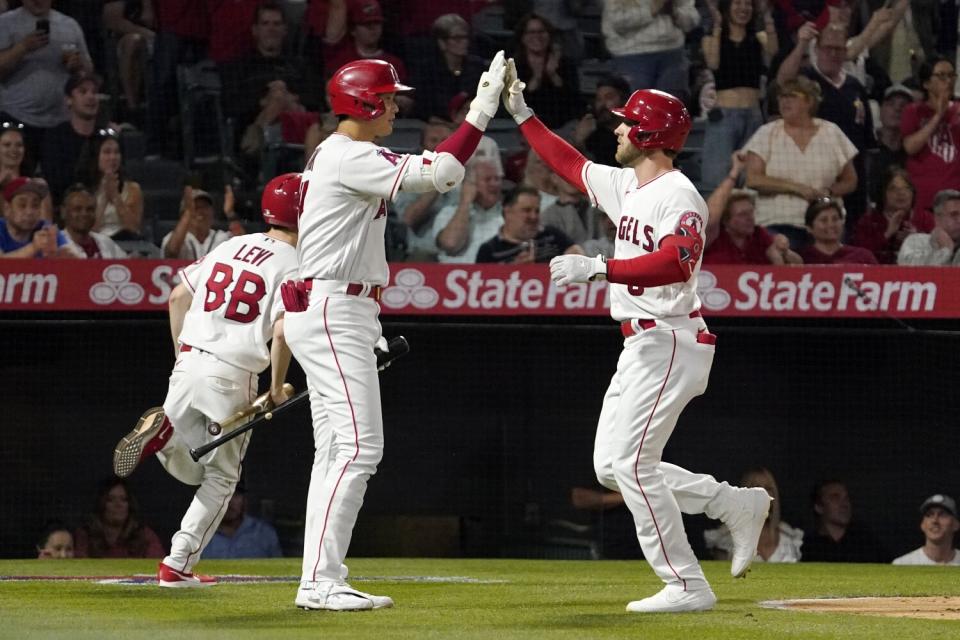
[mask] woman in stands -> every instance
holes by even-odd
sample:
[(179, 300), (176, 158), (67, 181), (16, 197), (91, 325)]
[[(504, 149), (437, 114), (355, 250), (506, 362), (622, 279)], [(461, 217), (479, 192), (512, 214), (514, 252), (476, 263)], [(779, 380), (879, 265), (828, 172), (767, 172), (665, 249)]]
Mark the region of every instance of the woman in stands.
[(135, 240), (141, 238), (144, 205), (141, 187), (137, 182), (125, 178), (122, 165), (122, 156), (117, 132), (112, 129), (102, 129), (91, 144), (87, 145), (85, 152), (78, 163), (77, 178), (95, 193), (97, 202), (97, 220), (94, 230), (105, 234), (116, 240)]
[(898, 252), (905, 238), (916, 230), (911, 220), (916, 194), (916, 190), (905, 169), (895, 166), (887, 173), (887, 178), (879, 192), (877, 199), (877, 208), (868, 212), (858, 220), (854, 233), (853, 244), (870, 250), (881, 264), (896, 264)]
[(580, 94), (579, 81), (576, 65), (562, 55), (560, 44), (554, 40), (554, 28), (546, 19), (532, 12), (521, 18), (516, 26), (511, 55), (515, 60), (519, 79), (526, 83), (525, 95), (528, 105), (549, 128), (558, 128), (571, 120), (580, 118), (586, 111), (585, 102)]
[(805, 223), (809, 232), (813, 239), (812, 243), (800, 249), (799, 253), (805, 264), (877, 264), (877, 260), (870, 251), (861, 247), (843, 245), (842, 240), (844, 229), (842, 205), (838, 199), (823, 196), (809, 205), (805, 214)]
[(717, 104), (708, 114), (703, 147), (701, 188), (706, 191), (713, 191), (730, 169), (730, 156), (735, 150), (740, 149), (763, 123), (760, 102), (761, 77), (765, 74), (769, 62), (778, 51), (778, 40), (774, 23), (769, 7), (762, 17), (763, 31), (755, 31), (757, 12), (753, 0), (720, 0), (718, 7), (713, 0), (708, 0), (707, 5), (713, 17), (712, 32), (703, 37), (701, 45), (706, 64), (714, 74)]
[(814, 117), (821, 99), (820, 85), (803, 76), (799, 76), (781, 84), (777, 100), (782, 118), (761, 126), (750, 139), (744, 149), (747, 153), (747, 173), (746, 186), (758, 192), (756, 207), (756, 221), (773, 233), (781, 233), (787, 236), (793, 249), (797, 250), (808, 242), (803, 214), (810, 203), (822, 197), (840, 197), (855, 191), (857, 184), (857, 174), (852, 161), (858, 150), (836, 124)]
[(143, 523), (137, 502), (130, 492), (126, 480), (116, 477), (110, 477), (102, 482), (98, 491), (94, 510), (88, 518), (87, 524), (76, 531), (75, 538), (75, 557), (108, 558), (161, 558), (166, 554), (158, 535)]
[[(2, 122), (0, 126), (0, 174), (0, 191), (4, 188), (9, 181), (22, 175), (22, 165), (24, 157), (24, 151), (23, 124), (16, 122)], [(49, 193), (41, 201), (42, 218), (49, 222), (53, 222), (53, 212), (52, 199)], [(35, 179), (46, 184), (40, 177)]]

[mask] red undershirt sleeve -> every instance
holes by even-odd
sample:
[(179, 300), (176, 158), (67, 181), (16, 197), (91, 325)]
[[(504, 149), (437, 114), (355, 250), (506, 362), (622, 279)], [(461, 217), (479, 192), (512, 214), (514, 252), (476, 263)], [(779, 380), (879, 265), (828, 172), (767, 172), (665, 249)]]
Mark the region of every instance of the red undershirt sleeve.
[(520, 129), (524, 136), (543, 161), (556, 173), (584, 193), (587, 191), (582, 179), (582, 170), (588, 160), (576, 149), (554, 133), (535, 116), (529, 118), (520, 125)]
[(483, 135), (483, 131), (477, 128), (465, 120), (450, 136), (439, 144), (434, 152), (438, 153), (445, 152), (453, 154), (461, 164), (465, 164), (470, 158), (476, 150)]
[(607, 259), (607, 281), (614, 283), (645, 287), (653, 287), (686, 282), (692, 275), (703, 248), (699, 236), (669, 235), (662, 240), (658, 250), (646, 255), (628, 259)]

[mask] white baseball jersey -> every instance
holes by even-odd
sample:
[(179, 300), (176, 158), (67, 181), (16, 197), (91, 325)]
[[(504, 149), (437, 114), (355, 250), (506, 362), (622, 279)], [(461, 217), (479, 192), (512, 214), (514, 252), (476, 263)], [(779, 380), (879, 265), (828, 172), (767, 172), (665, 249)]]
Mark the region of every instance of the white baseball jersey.
[(220, 245), (205, 257), (180, 271), (181, 279), (193, 294), (193, 300), (184, 320), (179, 342), (214, 354), (223, 361), (245, 370), (260, 373), (271, 363), (268, 343), (273, 334), (272, 328), (283, 307), (275, 302), (279, 297), (279, 286), (286, 279), (295, 277), (297, 270), (296, 250), (290, 245), (260, 232), (234, 237)]
[[(708, 218), (707, 205), (688, 178), (678, 170), (668, 172), (644, 184), (639, 184), (633, 168), (616, 168), (589, 162), (583, 169), (582, 178), (591, 202), (605, 213), (617, 227), (614, 258), (619, 259), (636, 258), (658, 250), (663, 237), (674, 234), (681, 223), (691, 226), (703, 235)], [(611, 314), (614, 319), (620, 321), (636, 318), (659, 318), (688, 315), (701, 306), (696, 290), (701, 256), (690, 279), (683, 283), (645, 288), (610, 283)]]
[(343, 134), (334, 133), (317, 148), (303, 173), (302, 211), (299, 224), (299, 238), (297, 248), (301, 277), (350, 282), (364, 282), (376, 285), (387, 285), (389, 274), (385, 253), (384, 239), (387, 217), (386, 200), (392, 200), (399, 190), (410, 156), (391, 152), (370, 142), (355, 141)]

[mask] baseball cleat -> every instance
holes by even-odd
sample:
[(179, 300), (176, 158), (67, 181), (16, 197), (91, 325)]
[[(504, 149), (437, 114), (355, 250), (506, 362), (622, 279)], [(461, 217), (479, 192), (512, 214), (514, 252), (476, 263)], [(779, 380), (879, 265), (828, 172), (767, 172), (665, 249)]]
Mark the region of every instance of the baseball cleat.
[(119, 477), (128, 477), (139, 463), (163, 448), (173, 433), (173, 426), (166, 418), (162, 407), (155, 407), (148, 410), (142, 415), (134, 429), (126, 436), (120, 440), (115, 449), (113, 461), (114, 473)]
[(710, 588), (691, 591), (684, 591), (680, 586), (667, 585), (658, 593), (650, 597), (640, 600), (631, 602), (627, 605), (626, 610), (633, 613), (671, 613), (704, 611), (712, 609), (717, 601), (716, 597)]
[(734, 578), (744, 577), (748, 570), (756, 554), (760, 535), (769, 512), (772, 499), (765, 489), (758, 487), (737, 489), (737, 498), (740, 503), (739, 510), (726, 524), (730, 532), (734, 545), (731, 568), (731, 573)]
[(161, 562), (158, 566), (158, 584), (160, 587), (175, 588), (199, 588), (213, 586), (217, 584), (216, 579), (210, 576), (178, 571)]
[(304, 609), (311, 610), (354, 611), (387, 608), (393, 607), (393, 600), (387, 596), (377, 596), (354, 589), (344, 581), (329, 582), (302, 582), (295, 601), (296, 606)]

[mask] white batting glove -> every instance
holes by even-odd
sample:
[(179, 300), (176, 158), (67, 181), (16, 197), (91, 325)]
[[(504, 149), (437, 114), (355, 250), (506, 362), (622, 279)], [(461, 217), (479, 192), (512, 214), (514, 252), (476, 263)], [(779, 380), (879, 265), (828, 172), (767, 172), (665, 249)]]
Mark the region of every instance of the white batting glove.
[(550, 262), (550, 271), (552, 280), (558, 285), (563, 286), (568, 284), (586, 282), (598, 279), (606, 279), (606, 262), (601, 254), (593, 258), (580, 255), (562, 255), (553, 258)]
[(526, 85), (518, 79), (516, 67), (514, 59), (510, 57), (507, 61), (505, 83), (502, 99), (505, 107), (519, 125), (534, 115), (533, 110), (528, 107), (523, 96), (523, 91)]
[(470, 102), (470, 109), (465, 119), (481, 131), (485, 131), (490, 119), (494, 118), (499, 106), (499, 98), (504, 86), (504, 79), (506, 64), (502, 49), (494, 57), (487, 71), (482, 74), (477, 88), (476, 97)]
[(381, 335), (381, 336), (376, 342), (374, 348), (383, 352), (389, 352), (389, 346), (388, 341), (385, 337)]

